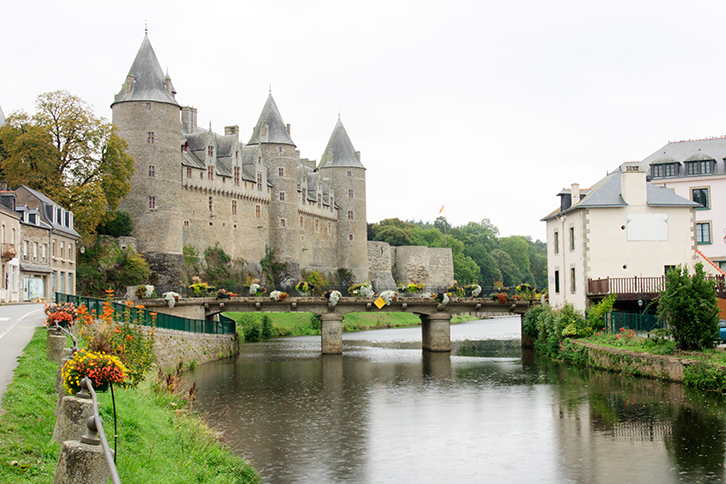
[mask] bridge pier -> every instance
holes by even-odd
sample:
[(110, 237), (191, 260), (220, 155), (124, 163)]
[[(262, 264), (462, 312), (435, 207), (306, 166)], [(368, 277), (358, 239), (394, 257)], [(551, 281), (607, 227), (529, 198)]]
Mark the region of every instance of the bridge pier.
[(451, 352), (450, 329), (450, 322), (452, 315), (447, 313), (439, 313), (428, 315), (419, 315), (422, 322), (422, 346), (423, 350), (435, 352)]
[(321, 322), (321, 336), (322, 354), (342, 354), (342, 327), (343, 315), (335, 313), (325, 313), (320, 316)]

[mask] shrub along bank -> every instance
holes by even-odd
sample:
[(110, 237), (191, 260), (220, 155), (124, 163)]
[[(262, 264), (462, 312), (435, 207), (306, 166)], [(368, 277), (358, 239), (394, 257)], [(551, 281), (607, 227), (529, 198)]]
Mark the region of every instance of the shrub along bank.
[[(229, 312), (225, 314), (237, 321), (237, 330), (240, 336), (244, 335), (245, 341), (257, 341), (261, 339), (290, 336), (319, 335), (321, 326), (319, 316), (308, 312), (280, 313)], [(418, 326), (421, 324), (419, 317), (410, 313), (360, 313), (346, 314), (343, 321), (343, 332)], [(476, 317), (468, 315), (454, 315), (451, 323), (476, 320)]]
[[(261, 482), (255, 471), (214, 438), (214, 433), (196, 417), (184, 400), (165, 391), (154, 391), (154, 382), (148, 377), (136, 389), (115, 389), (119, 435), (117, 454), (117, 468), (124, 484), (142, 483), (175, 484), (183, 482), (224, 483), (244, 483)], [(61, 445), (51, 441), (55, 420), (54, 413), (57, 397), (54, 387), (56, 379), (57, 365), (45, 357), (46, 329), (40, 327), (26, 348), (2, 401), (4, 414), (0, 416), (0, 482), (29, 483), (52, 483)], [(113, 413), (110, 393), (99, 394), (101, 414), (107, 427), (107, 435), (112, 436)]]

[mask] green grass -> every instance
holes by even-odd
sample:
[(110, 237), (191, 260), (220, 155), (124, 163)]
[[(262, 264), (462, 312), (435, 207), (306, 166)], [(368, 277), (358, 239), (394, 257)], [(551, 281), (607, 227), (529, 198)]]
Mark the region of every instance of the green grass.
[[(213, 432), (196, 417), (185, 409), (185, 402), (168, 394), (158, 394), (153, 391), (151, 382), (145, 381), (136, 389), (116, 390), (119, 436), (117, 466), (123, 484), (144, 483), (237, 483), (260, 482), (255, 471), (213, 438)], [(61, 446), (51, 440), (55, 419), (53, 415), (57, 398), (54, 389), (57, 366), (45, 358), (46, 328), (39, 328), (19, 361), (19, 365), (3, 399), (4, 414), (0, 418), (0, 482), (25, 483), (52, 483)], [(110, 393), (104, 393), (98, 396), (107, 436), (113, 436), (113, 419)]]
[[(276, 336), (290, 336), (319, 335), (321, 330), (311, 327), (311, 319), (312, 313), (303, 312), (283, 313), (227, 312), (226, 315), (234, 319), (239, 323), (242, 317), (251, 318), (261, 323), (262, 318), (266, 315), (271, 319)], [(358, 312), (345, 315), (343, 322), (343, 330), (347, 332), (356, 331), (392, 328), (416, 326), (420, 325), (421, 321), (416, 315), (403, 312), (395, 313)], [(477, 317), (466, 315), (455, 315), (452, 319), (452, 323), (475, 320)]]

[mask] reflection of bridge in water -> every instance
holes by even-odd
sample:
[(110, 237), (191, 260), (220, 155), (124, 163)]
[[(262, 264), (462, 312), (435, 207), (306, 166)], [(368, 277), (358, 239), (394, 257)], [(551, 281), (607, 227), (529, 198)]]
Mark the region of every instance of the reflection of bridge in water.
[(418, 315), (422, 324), (422, 346), (425, 351), (444, 352), (451, 352), (450, 321), (453, 315), (467, 313), (483, 319), (490, 316), (507, 314), (520, 315), (525, 313), (533, 303), (538, 305), (538, 301), (514, 300), (502, 304), (489, 298), (452, 298), (446, 306), (430, 298), (405, 297), (397, 299), (379, 309), (375, 303), (376, 297), (342, 297), (334, 307), (323, 297), (289, 297), (279, 301), (273, 301), (268, 297), (234, 297), (225, 299), (211, 298), (184, 298), (177, 302), (173, 308), (169, 308), (165, 300), (145, 300), (144, 305), (150, 310), (187, 318), (202, 319), (210, 319), (223, 312), (310, 312), (321, 316), (321, 341), (323, 354), (342, 354), (342, 323), (346, 314), (361, 312), (407, 312)]

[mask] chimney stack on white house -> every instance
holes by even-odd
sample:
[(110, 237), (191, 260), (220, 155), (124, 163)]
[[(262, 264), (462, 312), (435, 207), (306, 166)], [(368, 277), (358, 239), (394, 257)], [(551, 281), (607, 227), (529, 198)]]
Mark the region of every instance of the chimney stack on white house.
[(621, 195), (624, 201), (630, 206), (642, 206), (647, 204), (647, 186), (646, 173), (640, 171), (638, 164), (625, 164), (625, 170), (621, 172)]
[(580, 202), (580, 191), (579, 184), (577, 183), (572, 183), (571, 188), (571, 203), (573, 206)]

